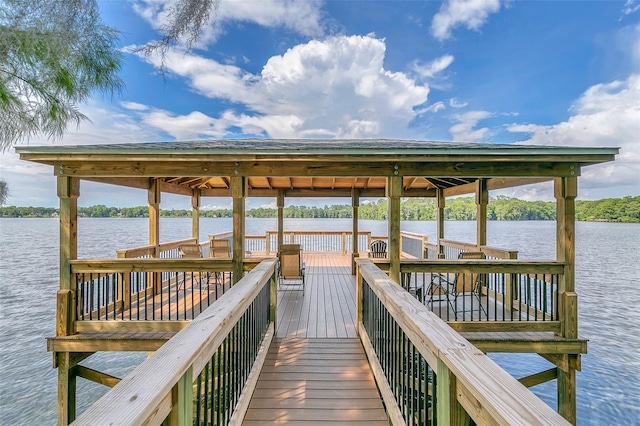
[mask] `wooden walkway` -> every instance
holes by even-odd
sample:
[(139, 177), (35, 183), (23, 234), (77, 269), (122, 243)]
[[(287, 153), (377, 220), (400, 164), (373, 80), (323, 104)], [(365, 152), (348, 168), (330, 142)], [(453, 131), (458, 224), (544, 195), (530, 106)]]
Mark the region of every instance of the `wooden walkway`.
[(286, 423), (294, 425), (349, 424), (388, 425), (387, 417), (361, 343), (357, 337), (355, 329), (355, 278), (351, 273), (350, 258), (346, 256), (310, 255), (305, 257), (306, 271), (306, 289), (304, 293), (293, 287), (284, 287), (278, 291), (278, 317), (276, 337), (272, 343), (243, 423), (249, 425)]
[(347, 424), (388, 425), (389, 423), (363, 349), (359, 339), (311, 339), (289, 338), (273, 340), (243, 423), (247, 425), (280, 424), (285, 423), (291, 425)]
[(355, 286), (355, 278), (351, 273), (350, 257), (335, 255), (309, 255), (304, 258), (306, 266), (306, 289), (304, 293), (294, 287), (283, 287), (278, 293), (278, 312), (276, 337), (281, 338), (357, 338), (355, 325), (356, 317)]

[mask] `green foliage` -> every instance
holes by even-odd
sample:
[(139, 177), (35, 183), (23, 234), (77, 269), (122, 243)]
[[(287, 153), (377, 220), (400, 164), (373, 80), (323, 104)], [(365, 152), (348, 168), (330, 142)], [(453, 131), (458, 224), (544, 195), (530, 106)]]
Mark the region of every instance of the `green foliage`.
[(0, 208), (0, 217), (12, 218), (45, 217), (58, 217), (58, 209), (49, 207), (22, 207), (8, 206)]
[(118, 76), (122, 55), (116, 46), (117, 32), (101, 23), (96, 0), (3, 0), (0, 4), (0, 116), (0, 145), (3, 150), (16, 143), (42, 133), (52, 139), (61, 137), (69, 124), (78, 123), (86, 118), (78, 109), (79, 104), (89, 99), (94, 91), (111, 94), (119, 91), (123, 84)]
[(9, 195), (9, 189), (7, 184), (5, 180), (0, 179), (0, 207), (4, 206), (6, 202)]
[[(640, 196), (594, 201), (576, 201), (576, 219), (582, 221), (603, 221), (640, 223)], [(555, 202), (528, 202), (512, 198), (499, 196), (491, 199), (487, 207), (488, 220), (556, 220)], [(347, 205), (327, 205), (323, 207), (289, 206), (284, 208), (284, 217), (289, 218), (352, 218), (352, 208)], [(402, 202), (401, 220), (416, 220), (431, 221), (436, 220), (437, 208), (434, 199), (412, 198)], [(98, 205), (78, 208), (78, 216), (83, 217), (148, 217), (148, 206), (118, 208)], [(446, 200), (445, 220), (476, 220), (476, 205), (473, 197), (463, 197)], [(0, 217), (49, 217), (58, 215), (58, 210), (54, 208), (30, 207), (19, 207), (12, 206), (0, 208)], [(381, 199), (376, 202), (362, 204), (359, 208), (359, 219), (388, 220), (388, 204), (386, 199)], [(246, 211), (247, 218), (272, 218), (277, 216), (277, 210), (263, 207)], [(232, 217), (233, 213), (229, 208), (218, 210), (200, 210), (200, 216), (204, 218)], [(185, 218), (191, 217), (192, 210), (161, 210), (160, 217)]]
[(627, 196), (623, 198), (611, 198), (594, 201), (576, 201), (576, 215), (578, 220), (589, 221), (606, 221), (629, 222), (640, 223), (640, 196), (635, 197)]

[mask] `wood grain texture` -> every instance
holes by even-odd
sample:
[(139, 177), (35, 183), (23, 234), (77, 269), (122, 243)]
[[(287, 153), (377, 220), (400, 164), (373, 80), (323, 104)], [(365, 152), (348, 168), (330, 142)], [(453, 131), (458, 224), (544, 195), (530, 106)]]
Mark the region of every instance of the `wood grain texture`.
[(291, 423), (302, 422), (308, 425), (317, 424), (344, 424), (359, 423), (388, 424), (387, 417), (370, 370), (360, 341), (352, 338), (334, 338), (312, 339), (286, 338), (274, 340), (270, 348), (256, 388), (243, 423), (248, 425), (257, 424)]
[(220, 302), (209, 307), (188, 326), (177, 334), (151, 357), (146, 360), (96, 403), (92, 406), (77, 420), (79, 425), (98, 424), (108, 417), (113, 424), (125, 424), (136, 425), (159, 420), (158, 422), (148, 424), (159, 424), (172, 410), (172, 390), (190, 369), (195, 376), (200, 373), (206, 363), (259, 292), (263, 286), (268, 284), (275, 271), (275, 260), (266, 260), (260, 264), (221, 297)]
[(428, 363), (433, 366), (440, 363), (455, 376), (457, 397), (458, 401), (475, 421), (480, 424), (567, 424), (565, 420), (514, 378), (498, 366), (469, 342), (429, 311), (407, 292), (397, 285), (370, 261), (358, 261), (361, 274), (370, 287)]

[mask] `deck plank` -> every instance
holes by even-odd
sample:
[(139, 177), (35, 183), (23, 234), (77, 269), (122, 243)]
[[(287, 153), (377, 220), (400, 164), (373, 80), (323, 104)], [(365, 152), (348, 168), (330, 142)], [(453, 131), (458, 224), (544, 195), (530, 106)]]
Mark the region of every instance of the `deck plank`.
[(329, 255), (306, 255), (304, 260), (306, 265), (306, 283), (304, 295), (299, 291), (280, 289), (278, 297), (278, 325), (276, 337), (303, 338), (353, 338), (357, 337), (355, 323), (355, 277), (351, 275), (350, 260), (349, 256)]
[(358, 339), (333, 338), (311, 339), (289, 338), (282, 339), (276, 338), (272, 343), (243, 423), (247, 425), (283, 423), (292, 424), (325, 424), (330, 423), (349, 424), (353, 423), (388, 424), (387, 417), (385, 412), (362, 346)]

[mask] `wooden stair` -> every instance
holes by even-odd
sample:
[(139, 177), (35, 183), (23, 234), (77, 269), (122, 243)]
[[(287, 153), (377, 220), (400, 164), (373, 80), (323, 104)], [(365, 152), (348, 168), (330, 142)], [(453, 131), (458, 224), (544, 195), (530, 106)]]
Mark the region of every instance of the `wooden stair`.
[(243, 423), (249, 425), (286, 423), (291, 425), (334, 424), (350, 424), (385, 425), (389, 424), (382, 402), (361, 344), (358, 339), (314, 339), (287, 338), (273, 340)]

